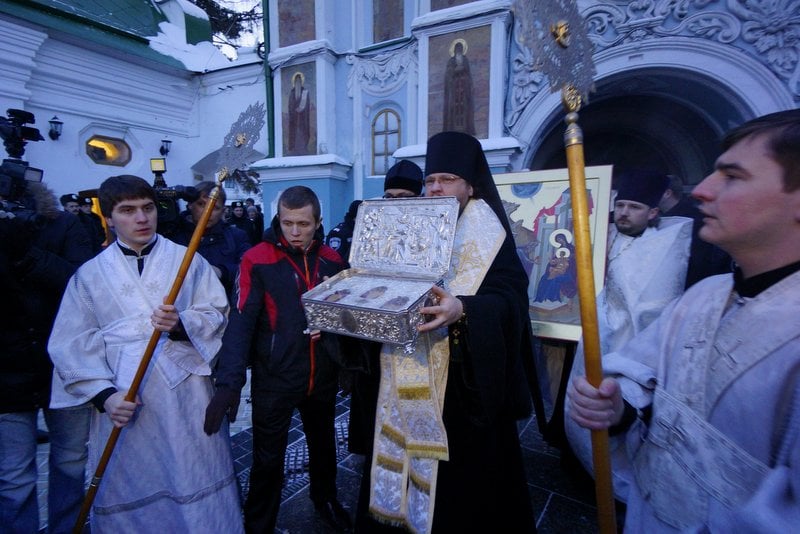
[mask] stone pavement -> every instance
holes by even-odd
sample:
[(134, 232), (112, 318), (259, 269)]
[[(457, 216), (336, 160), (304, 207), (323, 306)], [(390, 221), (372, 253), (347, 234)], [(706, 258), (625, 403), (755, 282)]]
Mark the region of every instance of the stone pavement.
[[(527, 477), (534, 511), (537, 515), (538, 532), (543, 534), (582, 533), (598, 532), (593, 486), (584, 473), (573, 473), (562, 467), (559, 451), (543, 442), (534, 417), (519, 424)], [(325, 534), (332, 531), (319, 519), (308, 496), (308, 455), (299, 415), (295, 414), (289, 436), (285, 467), (286, 477), (282, 495), (282, 503), (277, 523), (277, 532), (289, 534), (302, 533)], [(337, 480), (340, 501), (354, 515), (363, 457), (348, 453), (347, 448), (347, 423), (349, 415), (349, 399), (340, 397), (337, 404), (336, 431), (339, 466)], [(248, 474), (252, 459), (252, 435), (250, 426), (251, 406), (249, 400), (249, 387), (244, 387), (238, 420), (231, 427), (232, 444), (235, 465), (243, 495), (248, 491)], [(46, 500), (47, 456), (49, 445), (40, 445), (38, 450), (40, 518), (43, 526), (46, 522)]]

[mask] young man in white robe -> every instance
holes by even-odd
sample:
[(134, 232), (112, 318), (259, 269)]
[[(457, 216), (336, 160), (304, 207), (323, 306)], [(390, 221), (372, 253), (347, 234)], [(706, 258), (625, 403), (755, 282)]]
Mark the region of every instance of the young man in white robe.
[[(141, 178), (126, 175), (108, 178), (98, 190), (101, 209), (118, 241), (81, 267), (68, 283), (48, 346), (55, 368), (51, 406), (58, 409), (91, 401), (97, 408), (91, 423), (89, 465), (94, 472), (113, 426), (123, 428), (93, 503), (91, 523), (92, 532), (239, 532), (243, 531), (238, 492), (227, 431), (208, 437), (203, 431), (203, 410), (212, 397), (211, 366), (220, 345), (227, 318), (228, 299), (211, 266), (200, 255), (195, 255), (174, 305), (163, 305), (187, 249), (157, 235), (157, 200), (154, 190)], [(153, 330), (162, 332), (135, 402), (124, 400)]]
[(689, 255), (692, 220), (685, 217), (661, 217), (658, 204), (670, 181), (665, 174), (651, 171), (631, 170), (620, 173), (617, 179), (617, 194), (614, 201), (614, 223), (609, 226), (608, 249), (606, 264), (605, 286), (598, 299), (598, 316), (603, 354), (616, 350), (657, 318), (669, 302), (682, 294)]
[[(668, 304), (683, 293), (689, 257), (693, 221), (686, 217), (661, 217), (658, 205), (669, 184), (669, 178), (663, 173), (645, 170), (628, 170), (620, 173), (615, 179), (617, 193), (614, 202), (614, 222), (609, 226), (608, 249), (606, 263), (605, 285), (597, 300), (597, 314), (601, 354), (606, 355), (618, 350), (628, 341), (656, 320)], [(576, 425), (568, 416), (570, 406), (566, 406), (564, 423), (566, 435), (572, 451), (587, 471), (592, 472), (592, 457), (590, 432)], [(616, 470), (614, 484), (616, 497), (625, 502), (629, 481), (622, 476), (623, 470)], [(585, 374), (583, 344), (579, 343), (571, 372), (572, 376)], [(625, 458), (614, 458), (614, 464), (625, 463)]]
[(707, 278), (690, 287), (682, 297), (670, 305), (655, 322), (616, 353), (603, 357), (604, 379), (596, 389), (583, 377), (575, 377), (567, 393), (572, 417), (581, 427), (609, 431), (613, 442), (624, 439), (633, 475), (625, 522), (626, 532), (795, 532), (800, 524), (800, 261), (800, 109), (770, 114), (753, 120), (727, 133), (714, 171), (692, 191), (704, 216), (700, 237), (728, 252), (737, 264), (735, 272)]

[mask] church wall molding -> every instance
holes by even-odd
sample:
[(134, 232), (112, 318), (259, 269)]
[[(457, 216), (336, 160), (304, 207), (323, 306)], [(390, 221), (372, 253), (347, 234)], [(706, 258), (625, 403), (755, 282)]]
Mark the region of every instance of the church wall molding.
[[(595, 78), (598, 87), (606, 80), (616, 77), (635, 77), (648, 70), (656, 69), (674, 76), (681, 76), (706, 86), (710, 94), (724, 95), (744, 119), (794, 107), (793, 98), (785, 85), (779, 80), (759, 61), (741, 51), (723, 44), (683, 37), (669, 37), (619, 45), (599, 52), (594, 57), (597, 74)], [(523, 145), (524, 156), (519, 160), (523, 166), (528, 162), (556, 120), (562, 123), (564, 113), (559, 92), (550, 93), (546, 79), (531, 76), (535, 71), (515, 68), (514, 92), (510, 91), (511, 106), (506, 109), (506, 127)], [(695, 107), (702, 113), (702, 103), (685, 102), (686, 106)], [(734, 124), (719, 124), (719, 129), (725, 130)], [(709, 96), (709, 102), (713, 102), (713, 96)]]

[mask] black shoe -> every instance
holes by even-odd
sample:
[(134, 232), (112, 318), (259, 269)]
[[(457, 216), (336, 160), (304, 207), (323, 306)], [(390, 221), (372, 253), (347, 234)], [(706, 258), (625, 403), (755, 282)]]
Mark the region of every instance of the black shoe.
[(37, 434), (36, 438), (37, 440), (37, 444), (44, 444), (49, 443), (50, 440), (48, 431), (40, 429), (37, 428)]
[(315, 509), (325, 523), (338, 532), (352, 532), (352, 522), (348, 513), (337, 499), (314, 503)]

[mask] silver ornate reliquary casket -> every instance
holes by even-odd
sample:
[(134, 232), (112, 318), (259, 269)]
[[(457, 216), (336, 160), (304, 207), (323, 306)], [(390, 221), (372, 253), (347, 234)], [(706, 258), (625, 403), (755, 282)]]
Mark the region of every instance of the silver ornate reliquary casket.
[(449, 267), (459, 207), (455, 197), (434, 197), (364, 200), (359, 207), (353, 234), (350, 257), (350, 267), (302, 295), (302, 299), (309, 328), (388, 343), (411, 345), (416, 341), (417, 327), (425, 320), (419, 309), (432, 301), (431, 287), (435, 284), (442, 285), (442, 279)]

